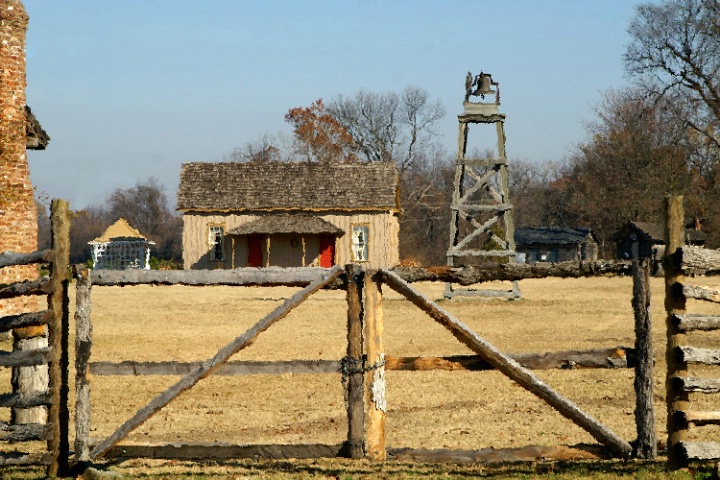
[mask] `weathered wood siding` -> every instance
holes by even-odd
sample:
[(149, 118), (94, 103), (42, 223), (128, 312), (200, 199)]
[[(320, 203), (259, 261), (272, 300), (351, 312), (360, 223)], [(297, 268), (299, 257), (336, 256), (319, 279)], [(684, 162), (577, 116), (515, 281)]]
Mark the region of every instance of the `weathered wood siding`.
[[(229, 237), (228, 233), (239, 226), (268, 214), (260, 213), (256, 215), (218, 214), (188, 212), (183, 215), (183, 261), (186, 269), (238, 268), (247, 266), (248, 248), (246, 237)], [(334, 212), (317, 216), (347, 232), (336, 240), (336, 264), (341, 265), (352, 263), (352, 225), (367, 225), (369, 229), (369, 261), (363, 263), (370, 268), (380, 268), (391, 267), (399, 263), (399, 224), (396, 214), (392, 213)], [(270, 239), (270, 266), (300, 266), (303, 254), (302, 237), (298, 235), (273, 235)], [(219, 225), (224, 226), (226, 234), (224, 247), (225, 257), (224, 261), (210, 261), (208, 237), (208, 227)], [(319, 265), (319, 239), (317, 235), (307, 235), (305, 239), (305, 265)], [(266, 240), (263, 240), (263, 266), (268, 264)], [(294, 237), (297, 241), (297, 246), (292, 241)]]

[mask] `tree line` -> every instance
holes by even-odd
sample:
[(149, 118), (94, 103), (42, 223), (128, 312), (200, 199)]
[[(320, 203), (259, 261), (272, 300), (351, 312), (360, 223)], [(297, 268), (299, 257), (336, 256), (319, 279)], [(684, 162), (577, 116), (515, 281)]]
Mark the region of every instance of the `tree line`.
[[(640, 4), (628, 28), (630, 39), (623, 59), (632, 85), (605, 93), (587, 130), (587, 137), (562, 159), (537, 163), (510, 158), (510, 198), (517, 228), (561, 226), (592, 228), (600, 243), (602, 256), (613, 257), (615, 235), (627, 221), (662, 222), (663, 196), (683, 194), (689, 223), (701, 226), (708, 236), (708, 247), (720, 248), (720, 3), (700, 0), (670, 0), (657, 4)], [(267, 134), (245, 143), (222, 157), (223, 161), (261, 162), (276, 161), (341, 162), (395, 161), (401, 174), (400, 252), (402, 260), (429, 265), (444, 264), (448, 241), (456, 153), (443, 149), (435, 129), (445, 116), (445, 107), (421, 87), (408, 87), (400, 92), (379, 93), (362, 90), (351, 96), (339, 95), (326, 102), (319, 98), (309, 106), (291, 108), (284, 118), (293, 128), (292, 136)], [(180, 260), (182, 221), (169, 209), (165, 188), (153, 178), (113, 192), (104, 206), (95, 206), (75, 213), (72, 231), (72, 261), (85, 261), (89, 253), (86, 243), (99, 235), (120, 216), (157, 243), (154, 254), (159, 260)]]
[[(101, 236), (107, 228), (121, 218), (127, 220), (130, 225), (156, 244), (151, 250), (151, 265), (155, 267), (177, 268), (181, 265), (182, 255), (182, 219), (170, 207), (165, 188), (158, 179), (152, 177), (146, 180), (138, 180), (135, 186), (128, 188), (118, 188), (109, 195), (104, 205), (94, 205), (84, 209), (72, 212), (72, 220), (70, 232), (70, 263), (84, 263), (90, 260), (89, 242)], [(39, 198), (37, 202), (38, 210), (39, 240), (40, 248), (50, 248), (50, 221), (48, 215), (47, 203)]]

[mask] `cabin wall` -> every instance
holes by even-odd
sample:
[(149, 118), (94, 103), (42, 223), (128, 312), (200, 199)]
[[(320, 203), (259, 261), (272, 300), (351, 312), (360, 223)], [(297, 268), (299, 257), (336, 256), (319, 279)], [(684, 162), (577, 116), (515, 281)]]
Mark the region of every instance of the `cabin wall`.
[(587, 241), (581, 244), (543, 244), (521, 245), (516, 247), (516, 251), (525, 255), (525, 263), (546, 262), (550, 262), (554, 263), (568, 261), (597, 261), (598, 249), (597, 243), (593, 241)]
[[(183, 214), (183, 261), (186, 269), (238, 268), (247, 266), (248, 250), (246, 237), (229, 237), (227, 233), (241, 225), (259, 218), (267, 212), (255, 215), (220, 214), (196, 213), (192, 212)], [(343, 230), (345, 234), (336, 240), (336, 264), (342, 265), (352, 263), (352, 225), (365, 225), (369, 226), (368, 253), (368, 261), (363, 263), (369, 267), (378, 268), (394, 266), (399, 262), (399, 224), (397, 216), (393, 213), (332, 212), (319, 217)], [(301, 260), (303, 250), (301, 242), (293, 242), (293, 238), (301, 241), (301, 235), (273, 235), (270, 239), (270, 265), (279, 266), (297, 266)], [(209, 226), (223, 226), (226, 234), (224, 249), (225, 257), (223, 261), (210, 261), (208, 236)], [(319, 265), (319, 243), (317, 235), (305, 236), (305, 265)], [(266, 242), (263, 240), (263, 265), (268, 264)]]

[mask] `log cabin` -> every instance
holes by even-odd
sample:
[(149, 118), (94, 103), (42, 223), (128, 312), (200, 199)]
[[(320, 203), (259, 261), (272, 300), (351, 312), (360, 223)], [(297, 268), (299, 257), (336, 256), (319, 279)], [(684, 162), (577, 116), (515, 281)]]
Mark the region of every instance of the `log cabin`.
[(204, 269), (277, 266), (282, 267), (318, 266), (327, 267), (357, 262), (373, 268), (391, 267), (399, 263), (399, 174), (395, 164), (378, 162), (364, 163), (291, 163), (287, 162), (213, 163), (185, 163), (181, 169), (177, 208), (183, 216), (183, 261), (186, 269)]
[(514, 237), (519, 259), (523, 263), (548, 262), (556, 263), (566, 261), (596, 261), (598, 257), (598, 246), (597, 241), (590, 228), (550, 227), (542, 228), (521, 228), (515, 230)]

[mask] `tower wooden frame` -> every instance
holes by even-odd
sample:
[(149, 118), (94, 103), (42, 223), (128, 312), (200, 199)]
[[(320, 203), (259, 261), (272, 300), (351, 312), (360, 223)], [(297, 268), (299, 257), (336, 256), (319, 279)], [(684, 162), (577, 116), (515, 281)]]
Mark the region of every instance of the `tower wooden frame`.
[[(499, 89), (480, 92), (479, 83), (477, 92), (471, 92), (471, 84), (468, 80), (464, 113), (459, 115), (458, 151), (454, 182), (454, 190), (451, 207), (450, 238), (447, 254), (447, 266), (461, 266), (461, 258), (476, 257), (480, 262), (491, 261), (515, 261), (516, 254), (514, 236), (513, 208), (509, 198), (509, 173), (505, 146), (506, 138), (504, 128), (506, 115), (499, 112)], [(470, 125), (494, 126), (497, 137), (497, 156), (493, 158), (466, 158)], [(445, 298), (458, 296), (500, 296), (512, 299), (521, 297), (518, 285), (514, 282), (511, 291), (499, 290), (456, 288), (450, 283), (446, 283)], [(495, 102), (469, 102), (470, 95), (477, 95), (484, 99), (485, 94), (495, 94)], [(490, 76), (482, 73), (475, 78)], [(484, 241), (481, 247), (477, 246), (478, 241)], [(490, 243), (495, 248), (487, 248)]]

